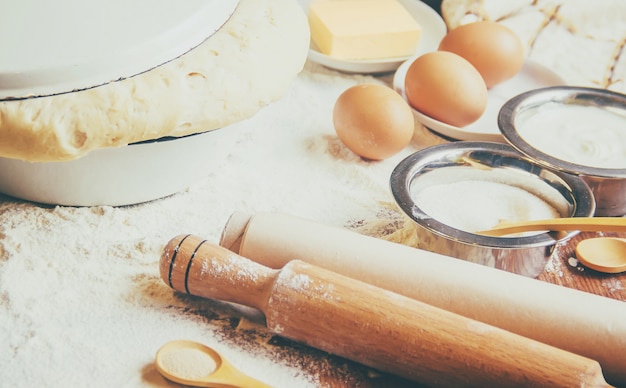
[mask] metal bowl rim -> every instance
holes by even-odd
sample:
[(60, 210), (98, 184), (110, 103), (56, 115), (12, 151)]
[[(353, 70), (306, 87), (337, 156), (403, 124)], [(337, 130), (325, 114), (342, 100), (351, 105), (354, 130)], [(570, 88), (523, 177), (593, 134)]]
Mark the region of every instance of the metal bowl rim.
[(523, 139), (514, 124), (516, 115), (525, 110), (534, 108), (542, 103), (549, 102), (568, 103), (586, 101), (580, 97), (593, 97), (596, 104), (611, 101), (623, 106), (624, 111), (626, 111), (626, 95), (608, 90), (589, 87), (573, 86), (552, 86), (531, 90), (513, 97), (503, 104), (498, 114), (498, 128), (508, 143), (520, 152), (533, 160), (537, 163), (555, 170), (583, 176), (592, 176), (613, 179), (626, 178), (626, 168), (604, 168), (581, 165), (556, 158), (534, 147)]
[(560, 240), (569, 239), (579, 232), (570, 232), (563, 238), (557, 239), (550, 233), (542, 233), (534, 235), (521, 237), (495, 237), (481, 235), (453, 228), (430, 217), (419, 217), (415, 214), (426, 215), (412, 200), (410, 192), (411, 183), (421, 170), (423, 161), (436, 160), (438, 155), (449, 154), (453, 151), (486, 151), (519, 159), (540, 168), (544, 171), (557, 177), (566, 185), (574, 200), (574, 212), (570, 217), (592, 217), (595, 210), (595, 200), (590, 188), (580, 177), (573, 175), (552, 170), (521, 154), (514, 147), (501, 143), (477, 141), (461, 141), (453, 143), (448, 143), (432, 146), (409, 155), (398, 164), (391, 173), (390, 186), (392, 194), (397, 204), (405, 214), (420, 226), (435, 234), (460, 243), (485, 247), (505, 249), (523, 249), (535, 247), (553, 245)]

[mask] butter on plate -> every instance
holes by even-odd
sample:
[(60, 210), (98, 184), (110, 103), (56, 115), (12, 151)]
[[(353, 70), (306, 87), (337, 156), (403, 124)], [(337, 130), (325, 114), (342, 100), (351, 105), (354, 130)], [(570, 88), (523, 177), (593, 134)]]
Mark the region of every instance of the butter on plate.
[(320, 52), (327, 55), (338, 59), (355, 60), (363, 60), (411, 56), (416, 50), (422, 33), (421, 27), (406, 9), (396, 0), (313, 0), (309, 6), (309, 22), (312, 40)]

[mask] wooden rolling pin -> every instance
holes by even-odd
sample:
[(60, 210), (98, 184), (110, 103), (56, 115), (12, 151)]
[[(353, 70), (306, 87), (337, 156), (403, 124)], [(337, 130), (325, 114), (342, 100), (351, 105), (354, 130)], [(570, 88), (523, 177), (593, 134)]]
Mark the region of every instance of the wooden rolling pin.
[(291, 261), (279, 270), (274, 270), (240, 256), (229, 250), (192, 235), (174, 237), (165, 247), (160, 262), (160, 276), (173, 289), (193, 295), (236, 303), (256, 308), (265, 314), (267, 327), (278, 335), (361, 363), (368, 366), (432, 386), (459, 387), (516, 387), (523, 386), (546, 387), (607, 387), (598, 362), (429, 305), (298, 260)]
[(277, 270), (293, 259), (298, 259), (428, 304), (598, 361), (608, 382), (619, 387), (626, 387), (626, 303), (621, 301), (525, 277), (501, 270), (360, 234), (344, 228), (322, 224), (288, 214), (261, 212), (252, 215), (235, 211), (225, 227), (219, 244), (258, 263)]

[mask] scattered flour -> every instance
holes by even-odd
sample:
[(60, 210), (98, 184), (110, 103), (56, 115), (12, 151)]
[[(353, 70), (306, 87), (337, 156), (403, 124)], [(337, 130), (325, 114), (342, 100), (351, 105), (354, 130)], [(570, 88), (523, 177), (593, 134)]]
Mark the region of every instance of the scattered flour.
[[(232, 153), (218, 165), (207, 166), (207, 177), (185, 191), (160, 200), (134, 206), (81, 208), (37, 205), (0, 196), (0, 343), (4, 346), (0, 356), (0, 382), (7, 387), (45, 386), (138, 387), (168, 386), (153, 366), (154, 355), (160, 346), (173, 339), (192, 339), (218, 349), (239, 369), (275, 387), (316, 387), (329, 371), (328, 354), (304, 352), (292, 343), (278, 342), (261, 324), (253, 332), (238, 329), (236, 322), (242, 318), (242, 312), (227, 304), (175, 293), (159, 278), (159, 258), (164, 245), (172, 238), (190, 232), (217, 244), (222, 229), (233, 212), (279, 211), (330, 224), (343, 225), (350, 220), (372, 217), (380, 202), (392, 202), (388, 187), (388, 178), (393, 166), (415, 149), (410, 146), (403, 153), (383, 162), (364, 161), (346, 149), (336, 138), (332, 125), (331, 112), (336, 97), (347, 87), (361, 82), (389, 82), (389, 78), (342, 75), (313, 64), (308, 65), (283, 99), (266, 107), (250, 119), (235, 125), (241, 135)], [(358, 366), (346, 366), (345, 376), (351, 375)]]
[(577, 268), (579, 264), (578, 260), (577, 259), (573, 257), (569, 257), (567, 261), (568, 265), (569, 265), (574, 268)]
[(563, 277), (563, 272), (561, 266), (561, 262), (559, 258), (554, 255), (552, 255), (548, 260), (545, 267), (544, 266), (544, 270), (548, 273), (554, 274), (559, 277)]
[(618, 292), (624, 290), (624, 287), (620, 280), (612, 278), (608, 278), (608, 279), (602, 282), (602, 286), (606, 288), (612, 293)]

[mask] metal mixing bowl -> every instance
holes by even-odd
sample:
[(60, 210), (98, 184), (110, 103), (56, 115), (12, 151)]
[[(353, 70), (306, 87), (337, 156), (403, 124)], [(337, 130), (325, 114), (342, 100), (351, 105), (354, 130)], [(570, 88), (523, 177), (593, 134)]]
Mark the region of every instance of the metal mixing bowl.
[[(522, 155), (509, 145), (497, 143), (462, 141), (430, 147), (412, 154), (399, 163), (391, 174), (390, 183), (392, 193), (399, 207), (416, 223), (419, 248), (489, 266), (530, 277), (536, 277), (544, 268), (557, 242), (568, 239), (578, 232), (570, 232), (560, 238), (555, 234), (546, 232), (514, 237), (490, 237), (455, 228), (429, 216), (415, 201), (415, 193), (426, 185), (446, 183), (450, 181), (482, 179), (481, 170), (496, 174), (500, 183), (509, 184), (536, 195), (557, 210), (561, 217), (584, 217), (593, 215), (595, 209), (593, 194), (584, 181), (579, 177), (551, 170)], [(458, 193), (458, 201), (464, 201), (463, 193)], [(446, 177), (445, 171), (452, 172)], [(432, 176), (442, 176), (433, 180)], [(457, 172), (463, 167), (462, 174)]]
[[(506, 102), (501, 109), (498, 116), (498, 125), (502, 134), (511, 145), (519, 151), (543, 166), (553, 170), (578, 175), (590, 186), (596, 201), (596, 216), (621, 216), (626, 215), (626, 165), (615, 168), (603, 168), (580, 164), (550, 155), (525, 139), (523, 132), (525, 122), (548, 104), (552, 106), (561, 104), (570, 106), (593, 107), (601, 108), (606, 110), (616, 117), (623, 117), (624, 125), (620, 127), (626, 137), (626, 95), (602, 89), (566, 86), (559, 86), (539, 89), (520, 94)], [(585, 140), (584, 136), (592, 136), (603, 124), (590, 120), (584, 124), (588, 132), (581, 135), (580, 145), (582, 149), (589, 146), (589, 140)], [(564, 141), (563, 136), (559, 135), (559, 141)], [(620, 151), (626, 153), (626, 148)]]

